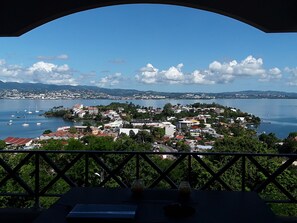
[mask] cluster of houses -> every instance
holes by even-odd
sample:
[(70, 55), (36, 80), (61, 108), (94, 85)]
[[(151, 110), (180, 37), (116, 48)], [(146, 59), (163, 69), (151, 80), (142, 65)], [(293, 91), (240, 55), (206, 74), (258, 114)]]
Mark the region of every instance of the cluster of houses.
[[(125, 121), (126, 111), (120, 107), (116, 110), (100, 111), (96, 106), (84, 106), (81, 104), (77, 104), (71, 108), (73, 115), (83, 119), (86, 115), (91, 116), (96, 116), (99, 114), (103, 117), (108, 118), (109, 122), (104, 124), (101, 126), (66, 126), (58, 128), (56, 131), (47, 134), (43, 134), (36, 139), (22, 139), (9, 137), (3, 141), (11, 147), (19, 147), (30, 148), (34, 143), (38, 144), (39, 141), (50, 140), (48, 139), (66, 140), (72, 138), (79, 139), (87, 134), (102, 137), (108, 136), (112, 137), (116, 140), (121, 134), (131, 134), (131, 130), (135, 135), (140, 131), (146, 131), (150, 132), (149, 128), (154, 127), (161, 128), (165, 130), (164, 142), (170, 140), (174, 142), (182, 141), (189, 145), (192, 151), (199, 151), (212, 148), (214, 141), (204, 141), (201, 143), (205, 135), (209, 135), (213, 138), (222, 138), (223, 135), (218, 134), (212, 124), (207, 122), (211, 117), (210, 112), (217, 114), (216, 118), (218, 121), (224, 111), (224, 108), (211, 107), (201, 108), (179, 105), (171, 106), (175, 115), (183, 111), (188, 111), (191, 109), (195, 111), (199, 111), (199, 115), (195, 117), (184, 117), (177, 120), (175, 116), (167, 117), (167, 121), (163, 122), (148, 120), (132, 120), (129, 122)], [(155, 109), (149, 108), (141, 108), (137, 109), (137, 112), (142, 113), (151, 112), (149, 113), (159, 114), (163, 110), (159, 108)], [(237, 121), (242, 123), (246, 122), (245, 117), (237, 117)], [(234, 120), (229, 120), (230, 124), (234, 122)], [(129, 124), (129, 128), (125, 128), (126, 124)], [(76, 131), (70, 131), (74, 129)]]

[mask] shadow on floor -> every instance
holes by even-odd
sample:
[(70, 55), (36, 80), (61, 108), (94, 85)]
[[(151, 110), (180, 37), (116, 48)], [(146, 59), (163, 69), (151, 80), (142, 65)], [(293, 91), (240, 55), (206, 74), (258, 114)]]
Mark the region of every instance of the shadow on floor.
[(278, 216), (278, 218), (281, 222), (282, 223), (297, 223), (297, 217), (288, 217)]
[(0, 222), (7, 223), (31, 223), (41, 212), (42, 211), (34, 209), (16, 208), (0, 208)]

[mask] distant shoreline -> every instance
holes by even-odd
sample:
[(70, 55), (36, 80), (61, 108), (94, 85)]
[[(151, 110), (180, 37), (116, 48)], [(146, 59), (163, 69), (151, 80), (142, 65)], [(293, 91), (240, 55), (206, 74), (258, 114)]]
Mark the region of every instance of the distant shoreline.
[(130, 97), (126, 98), (127, 97), (123, 98), (46, 98), (42, 99), (38, 98), (0, 98), (0, 100), (45, 100), (43, 101), (50, 100), (48, 101), (57, 100), (112, 100), (116, 101), (119, 100), (123, 101), (132, 100), (207, 100), (215, 100), (220, 99), (229, 100), (236, 99), (245, 100), (264, 99), (269, 99), (276, 100), (274, 99), (281, 100), (285, 99), (296, 100), (297, 98), (297, 97), (286, 97), (282, 98), (278, 97), (253, 97), (244, 98), (234, 97), (226, 97), (206, 98), (136, 98)]
[(123, 100), (160, 100), (164, 99), (181, 100), (199, 100), (222, 99), (297, 99), (297, 92), (291, 92), (267, 90), (266, 91), (258, 90), (246, 90), (227, 92), (219, 92), (215, 93), (207, 92), (163, 92), (148, 90), (122, 89), (100, 88), (102, 87), (77, 85), (78, 86), (64, 85), (59, 85), (35, 83), (0, 82), (0, 99), (39, 99), (54, 100), (61, 99), (66, 100), (77, 99), (81, 100), (86, 99), (92, 99)]

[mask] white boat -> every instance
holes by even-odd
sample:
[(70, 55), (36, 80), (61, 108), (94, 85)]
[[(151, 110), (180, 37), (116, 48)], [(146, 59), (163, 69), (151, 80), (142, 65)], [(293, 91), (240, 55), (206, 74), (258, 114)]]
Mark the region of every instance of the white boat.
[(22, 126), (27, 127), (30, 125), (27, 123), (27, 119), (25, 115), (25, 121), (22, 125)]
[(42, 124), (39, 122), (37, 122), (36, 125), (38, 125), (38, 126)]
[(30, 114), (32, 114), (32, 111), (30, 110), (30, 106), (27, 113)]

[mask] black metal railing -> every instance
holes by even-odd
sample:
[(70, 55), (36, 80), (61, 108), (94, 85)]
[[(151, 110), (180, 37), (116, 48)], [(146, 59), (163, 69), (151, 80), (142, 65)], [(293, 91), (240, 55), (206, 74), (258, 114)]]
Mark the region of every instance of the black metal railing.
[(297, 159), (297, 154), (261, 154), (239, 153), (173, 153), (163, 152), (159, 153), (151, 152), (97, 151), (14, 151), (2, 150), (0, 154), (0, 197), (21, 198), (32, 199), (35, 206), (39, 206), (41, 197), (59, 197), (71, 187), (87, 187), (91, 186), (106, 187), (130, 187), (133, 180), (138, 179), (143, 179), (145, 186), (149, 188), (155, 188), (159, 187), (177, 189), (181, 180), (187, 180), (194, 189), (207, 190), (250, 191), (256, 191), (266, 202), (275, 203), (297, 203), (296, 180), (297, 167), (294, 163)]

